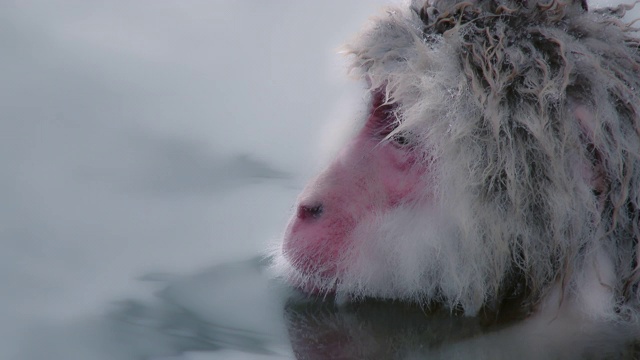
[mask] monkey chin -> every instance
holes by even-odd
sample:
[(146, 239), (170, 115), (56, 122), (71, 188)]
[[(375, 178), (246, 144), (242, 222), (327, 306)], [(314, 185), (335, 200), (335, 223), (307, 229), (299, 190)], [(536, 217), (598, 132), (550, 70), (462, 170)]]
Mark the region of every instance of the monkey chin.
[(335, 271), (314, 271), (308, 268), (304, 269), (301, 269), (293, 265), (288, 260), (288, 269), (285, 273), (287, 283), (291, 285), (293, 288), (309, 297), (320, 297), (325, 298), (330, 297), (334, 297), (337, 291), (339, 281), (339, 277)]
[(301, 292), (310, 297), (320, 297), (324, 298), (329, 297), (333, 297), (336, 295), (337, 287), (337, 281), (333, 279), (323, 279), (319, 281), (304, 281), (298, 284), (294, 284), (295, 289)]

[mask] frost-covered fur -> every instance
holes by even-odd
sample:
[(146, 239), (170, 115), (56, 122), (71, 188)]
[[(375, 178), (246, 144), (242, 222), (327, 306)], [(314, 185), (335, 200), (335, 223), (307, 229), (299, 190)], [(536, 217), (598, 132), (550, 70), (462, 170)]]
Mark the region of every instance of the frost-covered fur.
[[(496, 0), (476, 1), (415, 1), (408, 9), (390, 8), (348, 46), (357, 73), (369, 81), (371, 89), (385, 88), (388, 102), (397, 104), (398, 132), (410, 133), (429, 168), (429, 184), (434, 185), (438, 207), (406, 204), (359, 227), (368, 244), (354, 244), (343, 254), (350, 266), (337, 285), (337, 295), (388, 297), (426, 302), (437, 300), (474, 314), (483, 305), (498, 303), (505, 297), (524, 294), (529, 304), (563, 303), (567, 298), (599, 317), (635, 316), (638, 305), (638, 257), (640, 182), (640, 76), (640, 40), (631, 26), (620, 21), (624, 8), (585, 11), (580, 3)], [(276, 264), (289, 278), (298, 276), (281, 257)]]

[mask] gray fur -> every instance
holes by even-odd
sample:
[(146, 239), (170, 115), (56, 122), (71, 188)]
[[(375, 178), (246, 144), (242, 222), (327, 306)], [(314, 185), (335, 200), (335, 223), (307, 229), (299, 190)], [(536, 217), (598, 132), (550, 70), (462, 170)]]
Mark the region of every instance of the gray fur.
[[(624, 8), (585, 12), (580, 3), (499, 0), (473, 1), (416, 1), (407, 9), (391, 8), (354, 39), (347, 48), (352, 57), (355, 71), (369, 81), (371, 89), (386, 88), (387, 102), (396, 103), (399, 126), (395, 132), (410, 133), (418, 144), (416, 151), (423, 152), (441, 209), (455, 218), (451, 224), (453, 237), (442, 236), (439, 244), (417, 245), (416, 257), (426, 248), (420, 269), (389, 270), (386, 284), (403, 283), (400, 297), (425, 302), (436, 299), (473, 313), (484, 305), (498, 303), (514, 293), (524, 294), (528, 303), (536, 304), (559, 283), (563, 293), (579, 296), (581, 276), (602, 254), (613, 264), (615, 280), (599, 279), (602, 286), (611, 289), (610, 309), (603, 309), (601, 315), (621, 314), (634, 317), (638, 304), (638, 258), (640, 182), (640, 120), (638, 116), (640, 80), (640, 41), (633, 28), (618, 18)], [(377, 289), (354, 272), (351, 278), (347, 274), (337, 289), (363, 296), (393, 297), (393, 291)], [(605, 180), (601, 195), (595, 192), (590, 181), (583, 176), (584, 163)], [(577, 107), (588, 109), (593, 115), (588, 131), (575, 116)], [(401, 266), (403, 255), (390, 261), (390, 266)], [(415, 276), (411, 281), (398, 279), (404, 276)]]

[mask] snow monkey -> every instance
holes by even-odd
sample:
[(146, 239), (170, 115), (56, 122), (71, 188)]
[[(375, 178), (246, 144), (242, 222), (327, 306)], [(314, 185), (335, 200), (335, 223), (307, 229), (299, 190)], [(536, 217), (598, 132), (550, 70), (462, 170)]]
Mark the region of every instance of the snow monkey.
[(272, 265), (283, 278), (306, 294), (331, 295), (347, 301), (369, 298), (388, 299), (425, 304), (438, 303), (471, 315), (488, 306), (499, 306), (505, 299), (519, 296), (532, 311), (546, 305), (567, 306), (598, 318), (634, 317), (639, 305), (640, 169), (640, 36), (621, 16), (633, 6), (588, 10), (586, 2), (565, 0), (416, 0), (406, 8), (389, 8), (346, 47), (354, 72), (367, 84), (369, 107), (356, 133), (327, 168), (308, 184), (300, 195)]

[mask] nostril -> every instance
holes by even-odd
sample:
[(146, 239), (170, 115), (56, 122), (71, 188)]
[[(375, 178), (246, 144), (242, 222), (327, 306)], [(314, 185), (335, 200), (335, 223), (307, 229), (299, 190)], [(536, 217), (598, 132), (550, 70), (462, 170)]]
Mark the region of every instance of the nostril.
[(308, 219), (311, 218), (315, 219), (319, 218), (322, 214), (323, 210), (323, 208), (322, 204), (318, 203), (311, 206), (307, 205), (299, 205), (297, 212), (297, 217), (302, 220)]

